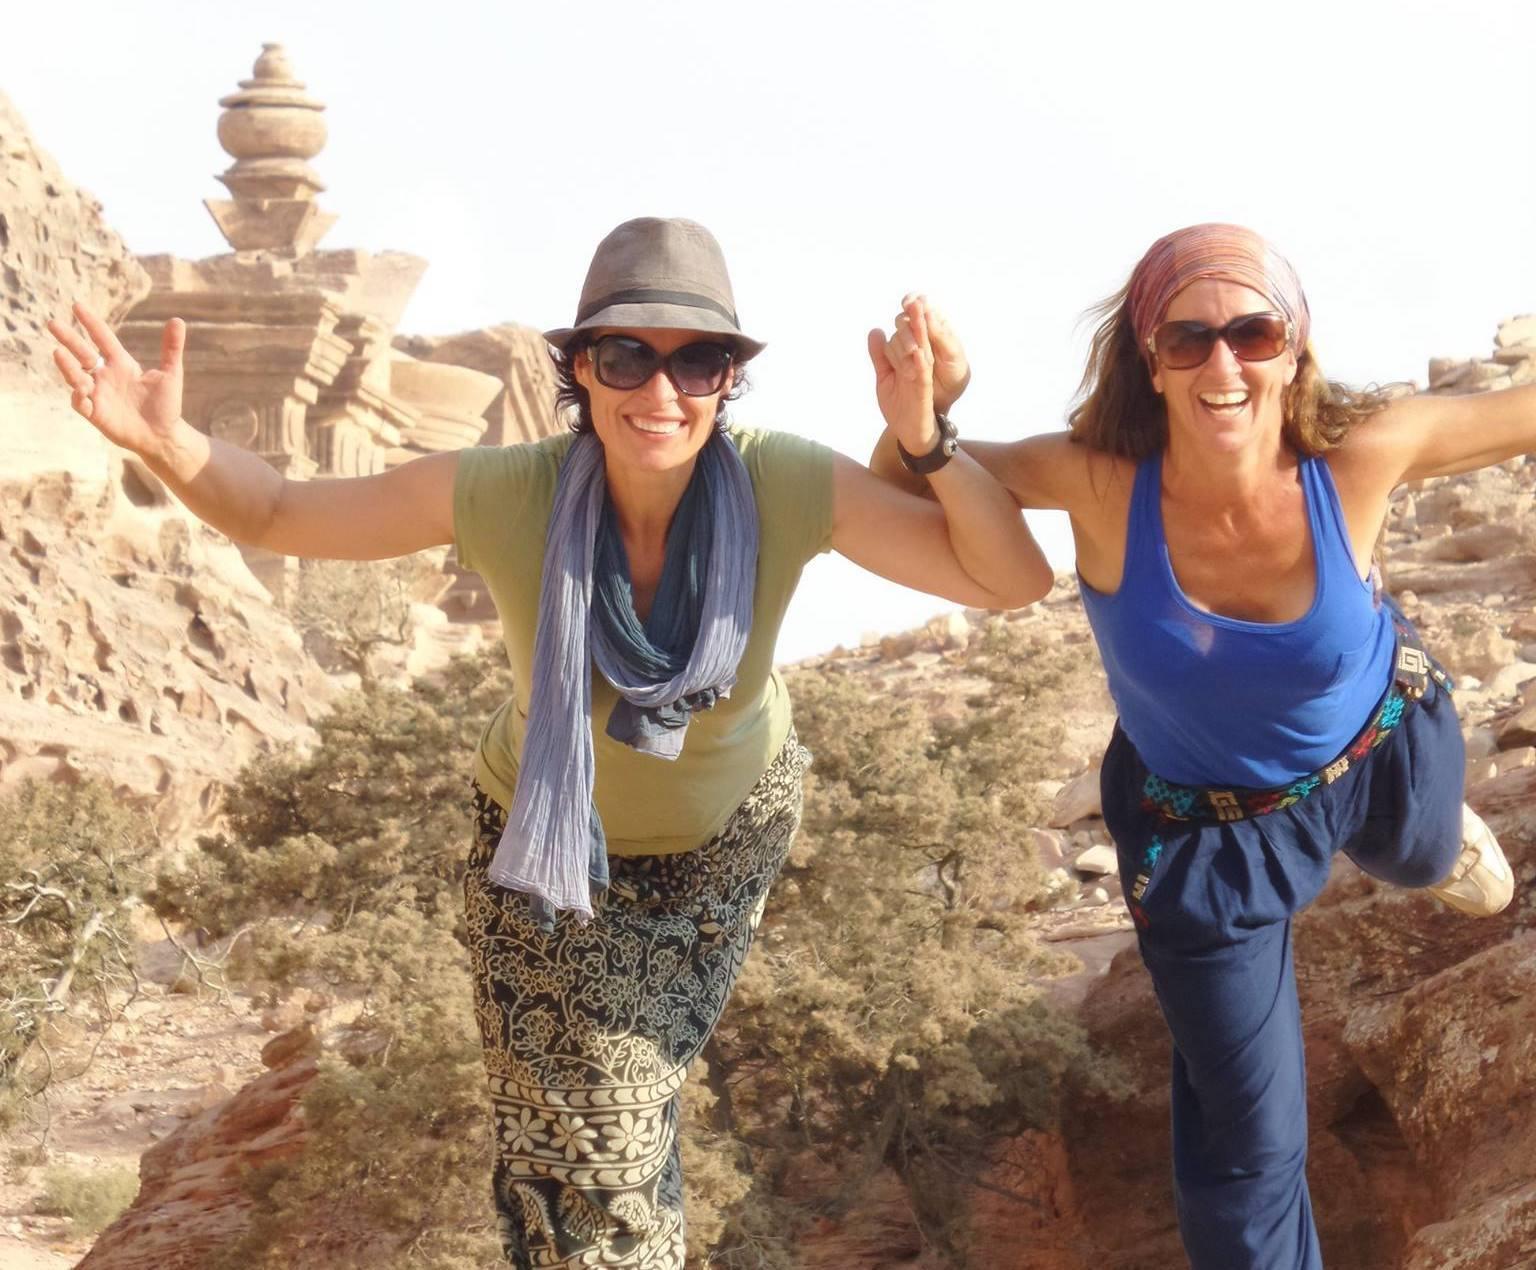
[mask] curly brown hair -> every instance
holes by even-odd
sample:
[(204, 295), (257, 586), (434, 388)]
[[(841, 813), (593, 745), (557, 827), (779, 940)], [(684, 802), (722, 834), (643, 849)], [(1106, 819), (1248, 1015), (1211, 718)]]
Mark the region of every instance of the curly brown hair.
[[(580, 434), (593, 430), (589, 393), (578, 381), (574, 372), (575, 363), (580, 354), (590, 348), (594, 341), (590, 335), (579, 334), (569, 339), (563, 351), (549, 345), (549, 353), (554, 366), (557, 382), (555, 401), (555, 414), (565, 416), (572, 431)], [(737, 400), (750, 386), (743, 363), (732, 361), (734, 381), (729, 391), (720, 396), (715, 421), (716, 428), (723, 431), (728, 424), (727, 403)]]
[[(1137, 461), (1166, 447), (1168, 436), (1166, 403), (1153, 387), (1148, 366), (1134, 334), (1128, 297), (1129, 285), (1089, 310), (1084, 317), (1097, 320), (1085, 370), (1068, 418), (1073, 439), (1092, 448)], [(1298, 454), (1313, 457), (1337, 446), (1352, 426), (1388, 405), (1394, 394), (1376, 386), (1358, 390), (1324, 378), (1309, 343), (1298, 355), (1296, 375), (1282, 399), (1284, 441)]]

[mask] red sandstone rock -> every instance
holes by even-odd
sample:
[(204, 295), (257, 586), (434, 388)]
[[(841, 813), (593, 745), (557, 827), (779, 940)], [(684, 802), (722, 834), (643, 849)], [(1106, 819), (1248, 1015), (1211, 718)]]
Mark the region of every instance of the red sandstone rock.
[(76, 1270), (201, 1270), (215, 1251), (227, 1246), (245, 1230), (251, 1204), (241, 1188), (243, 1176), (254, 1166), (293, 1155), (302, 1149), (306, 1133), (299, 1099), (318, 1072), (315, 1056), (305, 1046), (285, 1064), (258, 1078), (226, 1102), (196, 1118), (143, 1155), (140, 1167), (140, 1191), (132, 1207), (102, 1234)]

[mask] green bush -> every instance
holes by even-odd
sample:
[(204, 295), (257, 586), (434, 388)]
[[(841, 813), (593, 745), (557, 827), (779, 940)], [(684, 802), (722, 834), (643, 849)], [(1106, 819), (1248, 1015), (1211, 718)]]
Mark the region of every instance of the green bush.
[[(800, 735), (815, 754), (800, 837), (770, 902), (760, 942), (707, 1054), (730, 1089), (732, 1129), (751, 1151), (755, 1176), (766, 1180), (753, 1199), (790, 1229), (808, 1217), (804, 1200), (786, 1203), (778, 1183), (809, 1155), (836, 1161), (835, 1184), (819, 1210), (834, 1213), (857, 1205), (863, 1185), (883, 1166), (905, 1177), (930, 1241), (942, 1250), (964, 1189), (985, 1168), (987, 1143), (1012, 1132), (1056, 1123), (1061, 1076), (1071, 1067), (1090, 1088), (1117, 1089), (1117, 1074), (1089, 1051), (1080, 1028), (1048, 1006), (1031, 981), (1075, 965), (1035, 943), (1024, 917), (1044, 885), (1037, 859), (1018, 845), (1021, 830), (1044, 819), (1034, 785), (1059, 746), (1066, 703), (1088, 680), (1090, 663), (1083, 645), (1048, 644), (1001, 620), (986, 625), (965, 658), (965, 674), (983, 686), (962, 702), (930, 702), (902, 693), (874, 694), (834, 663), (800, 671), (790, 680)], [(721, 1246), (750, 1249), (741, 1266), (773, 1265), (763, 1252), (759, 1212), (757, 1234), (728, 1225)]]
[[(1062, 1072), (1109, 1091), (1115, 1076), (1029, 982), (1059, 965), (1032, 940), (1024, 916), (1043, 885), (1036, 859), (1017, 842), (1042, 817), (1034, 785), (1059, 742), (1063, 706), (1090, 673), (1082, 645), (1045, 645), (998, 621), (980, 631), (962, 669), (975, 690), (967, 700), (938, 703), (870, 688), (832, 666), (795, 672), (791, 684), (800, 736), (815, 754), (802, 829), (732, 1003), (685, 1091), (683, 1129), (691, 1262), (734, 1270), (793, 1270), (798, 1236), (817, 1217), (857, 1205), (864, 1182), (885, 1166), (905, 1177), (931, 1243), (945, 1249), (948, 1225), (993, 1140), (1021, 1128), (1054, 1124)], [(219, 935), (249, 927), (240, 971), (275, 997), (311, 985), (360, 996), (363, 1007), (344, 1042), (326, 1055), (304, 1102), (310, 1133), (303, 1155), (252, 1173), (253, 1225), (209, 1270), (275, 1266), (467, 1269), (498, 1264), (489, 1193), (491, 1153), (459, 891), (469, 832), (466, 765), (483, 720), (511, 691), (505, 668), (488, 655), (458, 662), (408, 692), (368, 685), (319, 725), (320, 745), (308, 756), (283, 752), (248, 766), (230, 796), (230, 833), (206, 840), (190, 867), (157, 879), (156, 906)], [(805, 1185), (807, 1168), (830, 1180), (825, 1188)]]
[(89, 1169), (60, 1164), (47, 1167), (43, 1179), (43, 1194), (38, 1203), (38, 1212), (68, 1217), (71, 1233), (78, 1236), (94, 1235), (120, 1216), (133, 1202), (138, 1192), (139, 1182), (137, 1169), (127, 1166), (115, 1166), (99, 1169)]

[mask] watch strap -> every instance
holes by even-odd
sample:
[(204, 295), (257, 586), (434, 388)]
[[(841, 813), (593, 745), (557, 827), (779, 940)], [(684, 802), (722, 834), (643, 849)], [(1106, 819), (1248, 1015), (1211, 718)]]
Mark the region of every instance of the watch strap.
[(928, 475), (944, 467), (958, 449), (958, 431), (947, 415), (936, 410), (934, 417), (940, 434), (933, 448), (924, 455), (914, 456), (903, 447), (898, 439), (897, 446), (900, 461), (907, 470), (918, 475)]

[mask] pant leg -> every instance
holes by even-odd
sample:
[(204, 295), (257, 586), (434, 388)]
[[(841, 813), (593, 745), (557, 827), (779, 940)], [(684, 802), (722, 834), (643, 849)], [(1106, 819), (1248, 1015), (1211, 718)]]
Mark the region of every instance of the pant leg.
[(1105, 819), (1119, 851), (1122, 876), (1136, 902), (1140, 947), (1173, 1041), (1172, 1121), (1175, 1189), (1181, 1233), (1193, 1270), (1321, 1270), (1322, 1263), (1305, 1177), (1307, 1141), (1304, 1049), (1291, 946), (1291, 916), (1314, 898), (1326, 881), (1333, 851), (1331, 828), (1341, 817), (1350, 821), (1351, 782), (1325, 796), (1258, 819), (1203, 826), (1170, 824), (1141, 809), (1141, 790), (1147, 771), (1118, 729), (1101, 770)]
[(1288, 920), (1247, 932), (1242, 939), (1196, 951), (1160, 948), (1155, 938), (1142, 937), (1142, 952), (1173, 1039), (1172, 1128), (1177, 1209), (1183, 1242), (1193, 1270), (1321, 1270), (1322, 1262), (1306, 1182), (1307, 1114), (1304, 1052)]
[(618, 1270), (683, 1270), (685, 1249), (679, 1141), (681, 1092), (687, 1071), (718, 1021), (753, 939), (768, 891), (788, 852), (801, 815), (801, 779), (809, 757), (792, 736), (718, 836), (693, 851), (667, 856), (614, 858), (609, 889), (595, 898), (593, 920), (583, 925), (564, 913), (548, 933), (534, 923), (527, 896), (493, 885), (486, 874), (505, 815), (484, 798), (464, 881), (471, 973), (492, 1107), (495, 1160), (492, 1189), (505, 1260), (520, 1270), (567, 1270), (598, 1265)]
[(1407, 707), (1402, 723), (1364, 765), (1361, 779), (1368, 784), (1363, 818), (1341, 847), (1365, 871), (1396, 886), (1421, 887), (1434, 884), (1449, 875), (1460, 851), (1465, 769), (1464, 740), (1451, 696), (1432, 681), (1422, 701)]

